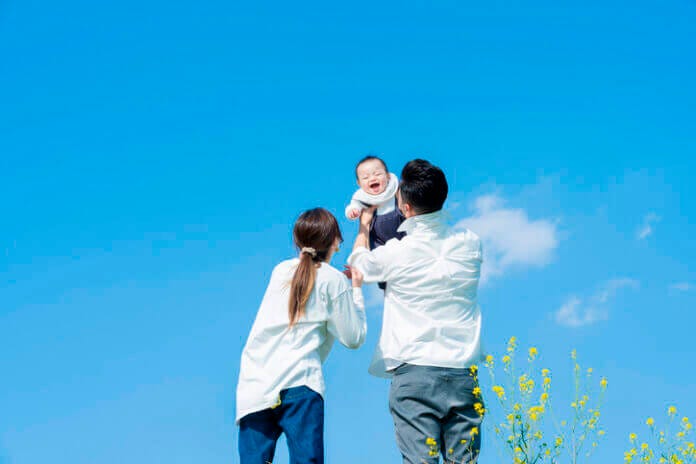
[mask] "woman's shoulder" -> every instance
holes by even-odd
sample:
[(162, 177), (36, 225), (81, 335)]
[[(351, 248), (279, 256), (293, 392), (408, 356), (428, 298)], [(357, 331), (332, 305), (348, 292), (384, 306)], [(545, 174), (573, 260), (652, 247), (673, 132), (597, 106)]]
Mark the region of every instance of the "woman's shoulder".
[(318, 269), (318, 275), (321, 275), (324, 279), (331, 280), (339, 280), (346, 279), (345, 274), (330, 264), (323, 262)]
[(299, 262), (299, 258), (291, 258), (280, 262), (273, 268), (272, 275), (286, 274), (286, 273), (290, 272), (297, 266)]
[(329, 293), (331, 297), (334, 297), (348, 289), (350, 287), (348, 278), (341, 271), (327, 263), (322, 263), (318, 270), (316, 283), (319, 290), (323, 290)]

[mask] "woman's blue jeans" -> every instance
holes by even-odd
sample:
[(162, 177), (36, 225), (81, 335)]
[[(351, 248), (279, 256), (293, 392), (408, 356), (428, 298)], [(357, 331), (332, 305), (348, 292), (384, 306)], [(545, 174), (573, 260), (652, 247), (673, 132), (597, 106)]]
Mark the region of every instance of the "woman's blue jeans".
[(305, 386), (299, 386), (280, 391), (280, 404), (276, 407), (247, 415), (241, 419), (238, 444), (241, 464), (263, 464), (272, 463), (278, 438), (285, 433), (289, 451), (290, 464), (324, 464), (323, 426), (324, 418), (324, 402), (322, 396)]

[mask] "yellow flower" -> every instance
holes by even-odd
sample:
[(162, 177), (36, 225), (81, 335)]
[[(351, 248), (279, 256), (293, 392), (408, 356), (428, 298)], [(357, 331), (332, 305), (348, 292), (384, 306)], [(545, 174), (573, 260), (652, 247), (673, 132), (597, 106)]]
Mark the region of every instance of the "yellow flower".
[(471, 365), (470, 368), (472, 375), (476, 375), (478, 370), (478, 366), (474, 364), (475, 365)]
[(633, 442), (637, 439), (637, 435), (634, 433), (630, 433), (629, 438), (630, 441)]
[(641, 445), (641, 449), (643, 450), (647, 450), (649, 447), (647, 443), (642, 443)]
[(538, 351), (536, 347), (533, 347), (529, 348), (529, 356), (532, 360), (533, 359), (538, 355)]
[(549, 375), (550, 371), (549, 369), (545, 368), (541, 371), (543, 377), (547, 377)]
[(571, 352), (571, 358), (575, 360), (577, 358), (577, 354), (575, 349), (574, 348)]
[(533, 437), (538, 440), (541, 440), (543, 436), (541, 432), (539, 431), (538, 431), (534, 433)]
[(494, 357), (491, 355), (487, 355), (485, 359), (486, 363), (491, 364), (493, 364), (494, 360)]
[(450, 448), (448, 451), (449, 454), (453, 454), (454, 451), (453, 448)]
[(479, 431), (477, 427), (472, 427), (471, 431), (470, 432), (470, 436), (473, 437), (479, 433)]
[(588, 367), (587, 372), (588, 375), (592, 374), (593, 370), (593, 368), (589, 368)]
[(473, 395), (477, 397), (480, 396), (481, 392), (481, 391), (480, 387), (476, 386), (472, 391)]
[(563, 439), (561, 437), (557, 437), (555, 440), (555, 445), (556, 447), (560, 447), (563, 442)]
[(432, 437), (428, 437), (426, 440), (426, 445), (432, 446), (436, 446), (437, 445), (437, 441), (433, 438)]
[(482, 404), (483, 403), (477, 402), (474, 404), (474, 408), (476, 412), (479, 416), (483, 416), (485, 413), (485, 409)]
[(545, 377), (543, 381), (543, 385), (546, 386), (550, 385), (551, 381), (550, 377)]
[(604, 436), (606, 432), (603, 430), (599, 430), (597, 434), (599, 435), (597, 436)]
[(506, 418), (509, 423), (513, 423), (514, 421), (514, 415), (511, 413), (507, 415)]
[(606, 378), (602, 378), (600, 382), (600, 386), (604, 389), (606, 389), (608, 384), (607, 380)]
[(516, 347), (516, 339), (515, 337), (511, 337), (508, 343), (507, 350), (508, 353), (512, 353), (515, 351)]
[(503, 356), (502, 360), (504, 364), (509, 364), (511, 361), (511, 359), (509, 355), (504, 355), (506, 356)]
[(668, 409), (668, 415), (671, 416), (675, 415), (677, 411), (675, 406), (669, 406)]
[(540, 399), (540, 400), (542, 403), (547, 401), (549, 397), (548, 393), (545, 392), (541, 394)]
[(502, 399), (504, 397), (505, 393), (505, 391), (503, 387), (496, 385), (497, 386), (493, 386), (492, 389), (496, 394), (498, 397)]
[(647, 425), (652, 427), (654, 424), (654, 419), (651, 417), (649, 417), (646, 421), (646, 423)]

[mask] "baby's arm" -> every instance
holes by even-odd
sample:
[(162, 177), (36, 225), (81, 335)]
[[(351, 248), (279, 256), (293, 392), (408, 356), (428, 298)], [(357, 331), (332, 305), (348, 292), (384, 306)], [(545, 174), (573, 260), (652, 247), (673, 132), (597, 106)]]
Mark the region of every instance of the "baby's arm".
[(345, 210), (345, 214), (347, 218), (352, 220), (357, 219), (360, 215), (363, 208), (362, 204), (355, 200), (351, 200), (351, 201), (348, 205)]

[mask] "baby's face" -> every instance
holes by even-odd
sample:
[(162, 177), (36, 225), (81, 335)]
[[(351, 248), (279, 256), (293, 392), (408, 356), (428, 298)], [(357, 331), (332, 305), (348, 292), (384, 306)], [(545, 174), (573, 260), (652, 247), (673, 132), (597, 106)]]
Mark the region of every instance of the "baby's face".
[(383, 164), (377, 160), (369, 160), (360, 164), (357, 169), (358, 186), (367, 193), (374, 195), (382, 193), (386, 190), (388, 183), (388, 174), (385, 169)]

